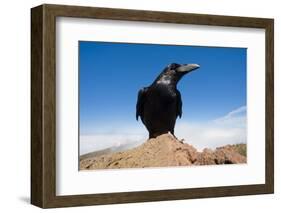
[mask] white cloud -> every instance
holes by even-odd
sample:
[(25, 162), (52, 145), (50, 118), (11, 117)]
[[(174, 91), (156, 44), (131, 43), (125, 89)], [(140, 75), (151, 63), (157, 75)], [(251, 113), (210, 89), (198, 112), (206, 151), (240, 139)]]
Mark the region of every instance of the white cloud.
[(225, 116), (215, 119), (214, 122), (219, 125), (227, 125), (233, 127), (237, 126), (238, 127), (246, 127), (246, 106), (242, 106), (226, 114)]
[(80, 155), (87, 154), (85, 153), (93, 152), (110, 148), (113, 151), (117, 150), (121, 150), (139, 145), (140, 144), (146, 140), (146, 135), (144, 134), (97, 134), (93, 135), (81, 135), (80, 138)]
[[(175, 131), (176, 136), (180, 139), (185, 139), (185, 142), (191, 144), (196, 148), (200, 150), (207, 148), (215, 148), (229, 144), (246, 143), (246, 106), (242, 106), (228, 113), (224, 116), (211, 121), (192, 123), (187, 121), (177, 120)], [(81, 135), (80, 138), (80, 155), (109, 148), (113, 151), (117, 150), (119, 151), (134, 147), (146, 141), (148, 134), (145, 128), (141, 127), (136, 132), (136, 127), (131, 126), (119, 130), (109, 134)], [(138, 124), (142, 127), (142, 124)]]
[(242, 106), (230, 112), (221, 118), (219, 119), (227, 119), (232, 118), (240, 114), (241, 114), (245, 115), (246, 111), (246, 106)]
[(242, 106), (228, 113), (224, 116), (208, 122), (192, 123), (178, 121), (176, 126), (175, 133), (179, 139), (184, 138), (186, 143), (191, 144), (198, 149), (201, 150), (207, 147), (210, 148), (214, 148), (225, 145), (229, 144), (246, 143), (246, 106)]

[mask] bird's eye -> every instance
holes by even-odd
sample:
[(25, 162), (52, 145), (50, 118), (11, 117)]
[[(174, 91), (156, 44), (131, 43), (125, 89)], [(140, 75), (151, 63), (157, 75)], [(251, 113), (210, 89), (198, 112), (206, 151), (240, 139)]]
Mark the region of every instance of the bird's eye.
[(171, 63), (173, 64), (170, 64), (169, 68), (172, 70), (176, 69), (179, 65), (175, 63)]

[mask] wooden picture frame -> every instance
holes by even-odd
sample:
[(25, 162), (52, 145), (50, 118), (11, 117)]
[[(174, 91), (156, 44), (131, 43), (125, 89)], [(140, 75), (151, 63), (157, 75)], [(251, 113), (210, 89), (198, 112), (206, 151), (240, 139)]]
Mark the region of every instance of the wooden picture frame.
[[(134, 10), (102, 8), (56, 5), (49, 5), (45, 4), (31, 9), (31, 204), (44, 208), (92, 205), (139, 202), (173, 200), (196, 198), (200, 198), (245, 195), (274, 193), (274, 23), (273, 19), (241, 17), (208, 15)], [(266, 155), (265, 184), (200, 188), (163, 190), (153, 191), (140, 191), (116, 193), (88, 194), (61, 196), (56, 196), (56, 66), (56, 17), (87, 18), (149, 22), (168, 23), (220, 26), (256, 28), (260, 28), (265, 29), (266, 41), (265, 40), (266, 48), (266, 119), (265, 123), (266, 127), (265, 148)]]

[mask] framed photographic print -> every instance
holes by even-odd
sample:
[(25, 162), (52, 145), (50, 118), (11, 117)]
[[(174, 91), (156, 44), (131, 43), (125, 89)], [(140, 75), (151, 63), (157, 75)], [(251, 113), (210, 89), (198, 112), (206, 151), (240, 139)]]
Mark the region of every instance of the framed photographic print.
[(274, 189), (274, 84), (274, 19), (224, 16), (102, 8), (55, 5), (42, 5), (31, 9), (31, 139), (31, 203), (42, 208), (122, 203), (184, 199), (273, 193)]

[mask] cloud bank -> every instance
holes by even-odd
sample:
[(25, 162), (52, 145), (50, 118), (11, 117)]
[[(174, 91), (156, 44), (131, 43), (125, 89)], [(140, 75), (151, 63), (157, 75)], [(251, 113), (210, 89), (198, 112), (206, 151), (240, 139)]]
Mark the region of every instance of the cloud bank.
[(126, 134), (122, 133), (124, 134), (105, 134), (85, 135), (81, 135), (80, 138), (80, 155), (101, 150), (107, 149), (109, 148), (113, 150), (123, 150), (134, 147), (144, 142), (147, 138), (146, 134), (129, 134), (131, 133)]
[(214, 148), (225, 145), (230, 144), (246, 143), (246, 108), (247, 107), (243, 106), (230, 112), (224, 116), (211, 121), (204, 122), (198, 123), (178, 122), (175, 132), (178, 138), (184, 138), (186, 143), (192, 144), (195, 147), (200, 150), (207, 148)]
[[(175, 130), (175, 135), (180, 139), (184, 139), (184, 142), (192, 145), (199, 150), (206, 148), (214, 148), (230, 144), (247, 143), (246, 139), (247, 135), (246, 130), (246, 106), (242, 106), (221, 117), (210, 121), (192, 123), (178, 119)], [(129, 127), (125, 130), (127, 131), (121, 130), (122, 134), (114, 133), (104, 134), (82, 135), (80, 137), (80, 155), (105, 149), (110, 148), (113, 150), (123, 150), (137, 146), (144, 142), (147, 138), (148, 134), (145, 129), (135, 132), (135, 127)]]

